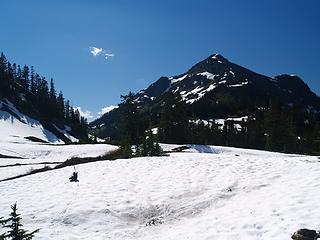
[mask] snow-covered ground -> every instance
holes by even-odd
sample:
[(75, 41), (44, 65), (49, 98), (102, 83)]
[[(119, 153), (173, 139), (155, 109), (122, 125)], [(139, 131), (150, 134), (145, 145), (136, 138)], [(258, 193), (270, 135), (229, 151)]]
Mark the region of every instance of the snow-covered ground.
[[(7, 216), (10, 211), (10, 206), (17, 201), (25, 229), (33, 230), (37, 228), (41, 229), (34, 239), (71, 239), (142, 239), (146, 240), (207, 239), (290, 239), (291, 234), (299, 228), (306, 227), (319, 230), (320, 208), (320, 163), (317, 157), (290, 155), (251, 150), (205, 146), (194, 146), (186, 152), (173, 153), (166, 157), (150, 157), (97, 162), (78, 165), (80, 183), (69, 183), (68, 178), (73, 171), (72, 167), (46, 172), (6, 182), (0, 182), (0, 216)], [(176, 146), (163, 145), (167, 150)], [(155, 225), (147, 225), (153, 218)]]
[[(11, 177), (27, 173), (32, 169), (37, 169), (46, 166), (55, 166), (58, 162), (63, 162), (69, 158), (74, 157), (94, 157), (99, 156), (116, 149), (117, 147), (105, 144), (93, 145), (63, 145), (64, 143), (51, 132), (44, 128), (40, 122), (20, 112), (10, 101), (4, 100), (0, 100), (0, 180)], [(74, 142), (79, 141), (69, 134), (70, 127), (66, 126), (65, 125), (63, 130), (55, 126), (58, 131)], [(36, 143), (27, 139), (27, 137), (34, 137), (42, 140), (49, 143), (47, 144)], [(4, 167), (6, 165), (22, 164), (18, 166)]]
[[(34, 137), (43, 141), (50, 143), (61, 144), (65, 143), (54, 134), (46, 129), (44, 127), (39, 121), (28, 116), (22, 113), (9, 101), (5, 99), (6, 100), (0, 100), (0, 144), (11, 142), (16, 143), (30, 143), (30, 140), (27, 139), (27, 137)], [(73, 142), (77, 142), (79, 140), (70, 135), (69, 130), (70, 132), (71, 128), (65, 125), (63, 130), (55, 126), (58, 131)]]
[[(104, 144), (99, 144), (93, 145), (89, 144), (73, 145), (56, 145), (33, 143), (14, 143), (6, 142), (8, 143), (1, 142), (0, 147), (0, 155), (15, 157), (17, 158), (0, 158), (0, 180), (22, 174), (24, 174), (32, 169), (41, 168), (45, 166), (54, 166), (58, 163), (64, 162), (66, 160), (72, 157), (95, 157), (103, 155), (109, 152), (117, 149), (117, 147), (112, 145)], [(4, 167), (2, 166), (12, 165), (15, 164), (29, 164), (27, 165), (8, 167)]]

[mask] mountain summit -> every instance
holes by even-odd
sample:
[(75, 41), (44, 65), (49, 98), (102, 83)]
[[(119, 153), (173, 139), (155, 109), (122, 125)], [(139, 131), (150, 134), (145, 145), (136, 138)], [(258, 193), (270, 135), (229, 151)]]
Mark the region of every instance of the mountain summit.
[[(272, 77), (262, 75), (240, 66), (231, 62), (219, 54), (215, 54), (196, 64), (186, 72), (182, 74), (170, 77), (162, 77), (145, 89), (140, 91), (137, 95), (137, 101), (143, 106), (145, 103), (156, 102), (161, 95), (167, 91), (171, 91), (175, 93), (179, 93), (184, 101), (190, 105), (194, 105), (203, 104), (203, 101), (207, 101), (211, 107), (221, 105), (223, 101), (219, 96), (224, 95), (230, 95), (229, 102), (231, 104), (241, 105), (248, 100), (255, 105), (265, 106), (271, 96), (276, 96), (289, 103), (305, 106), (316, 110), (320, 110), (320, 104), (319, 99), (299, 77), (285, 74), (280, 76)], [(228, 114), (235, 114), (235, 112), (225, 112)]]
[[(245, 116), (254, 118), (257, 113), (267, 110), (271, 99), (276, 98), (282, 106), (285, 106), (303, 111), (316, 113), (320, 111), (320, 98), (314, 93), (313, 93), (305, 82), (297, 76), (285, 74), (278, 76), (271, 77), (260, 74), (231, 62), (226, 58), (219, 54), (214, 54), (191, 67), (190, 69), (183, 73), (175, 76), (165, 77), (161, 77), (151, 85), (135, 94), (134, 102), (142, 112), (146, 110), (146, 115), (151, 113), (152, 125), (157, 126), (165, 99), (166, 94), (172, 93), (181, 100), (178, 100), (185, 104), (189, 121), (237, 118)], [(118, 118), (121, 114), (121, 103), (120, 107), (104, 115), (90, 124), (91, 128), (101, 137), (116, 137), (114, 129), (119, 128), (119, 123)]]

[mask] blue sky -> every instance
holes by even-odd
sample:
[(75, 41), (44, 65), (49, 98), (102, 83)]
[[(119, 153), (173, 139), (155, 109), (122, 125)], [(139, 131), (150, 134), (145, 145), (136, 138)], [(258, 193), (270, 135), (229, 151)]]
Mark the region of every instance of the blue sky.
[[(101, 0), (35, 1), (0, 0), (0, 51), (4, 52), (10, 61), (34, 66), (37, 72), (48, 78), (52, 77), (55, 81), (57, 89), (62, 90), (66, 98), (70, 99), (74, 106), (80, 106), (83, 112), (90, 111), (92, 116), (96, 117), (103, 107), (118, 104), (121, 94), (142, 89), (162, 76), (169, 76), (183, 73), (194, 64), (214, 53), (220, 53), (231, 61), (260, 73), (273, 76), (278, 74), (287, 73), (298, 75), (320, 96), (320, 80), (318, 72), (320, 68), (320, 0), (246, 0), (240, 1), (232, 0), (163, 0), (159, 1), (151, 0)], [(96, 48), (97, 57), (90, 53), (90, 46)], [(108, 53), (108, 59), (104, 58)]]

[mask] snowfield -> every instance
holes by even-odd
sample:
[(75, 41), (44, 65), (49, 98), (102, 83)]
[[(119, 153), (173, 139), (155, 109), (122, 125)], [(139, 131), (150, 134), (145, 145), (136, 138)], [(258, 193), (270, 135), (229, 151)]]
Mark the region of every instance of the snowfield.
[[(10, 211), (10, 206), (16, 202), (25, 228), (30, 230), (41, 228), (40, 232), (36, 235), (35, 240), (61, 239), (127, 239), (162, 240), (190, 239), (194, 240), (205, 239), (290, 239), (291, 234), (299, 228), (305, 227), (319, 230), (320, 208), (320, 163), (317, 157), (290, 155), (251, 150), (208, 146), (193, 146), (188, 152), (172, 153), (166, 157), (149, 157), (96, 162), (78, 165), (80, 183), (69, 183), (68, 178), (73, 171), (72, 167), (41, 173), (18, 179), (0, 183), (0, 216), (7, 216)], [(170, 145), (163, 145), (168, 150), (175, 147)]]
[[(45, 166), (53, 167), (58, 164), (72, 157), (95, 157), (100, 156), (117, 149), (117, 147), (105, 144), (93, 145), (88, 144), (84, 145), (64, 145), (64, 142), (51, 132), (44, 128), (40, 122), (22, 113), (10, 102), (6, 100), (0, 100), (0, 180), (27, 173), (32, 169), (42, 168)], [(55, 126), (61, 133), (74, 142), (78, 141), (67, 132), (71, 129), (65, 125), (63, 130)], [(34, 137), (42, 140), (48, 142), (48, 144), (35, 143), (27, 139), (26, 137)], [(8, 167), (8, 165), (13, 165), (15, 164), (19, 164), (21, 165)]]
[[(20, 143), (27, 143), (31, 142), (25, 137), (35, 137), (49, 143), (62, 144), (65, 143), (51, 132), (44, 128), (42, 124), (38, 121), (20, 112), (10, 101), (6, 100), (0, 100), (0, 144), (9, 142)], [(60, 129), (56, 125), (55, 128), (63, 134), (73, 142), (77, 142), (79, 140), (70, 135), (66, 129), (70, 131), (70, 127), (64, 126), (65, 129)]]
[[(70, 158), (75, 157), (95, 157), (103, 155), (114, 150), (118, 149), (118, 147), (106, 144), (100, 144), (92, 145), (88, 144), (70, 145), (54, 145), (50, 144), (28, 143), (3, 143), (3, 141), (0, 145), (0, 155), (10, 156), (16, 158), (10, 158), (0, 157), (0, 180), (11, 177), (26, 173), (32, 169), (44, 168), (42, 167), (47, 166), (53, 167), (58, 164), (63, 162)], [(13, 165), (15, 164), (28, 164), (26, 165), (7, 167), (3, 166)]]

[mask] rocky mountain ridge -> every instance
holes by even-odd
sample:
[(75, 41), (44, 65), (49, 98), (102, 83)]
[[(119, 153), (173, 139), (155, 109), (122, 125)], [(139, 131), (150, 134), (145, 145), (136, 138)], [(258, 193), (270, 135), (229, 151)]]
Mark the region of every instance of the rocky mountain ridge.
[[(181, 97), (181, 101), (185, 102), (188, 109), (188, 114), (190, 118), (199, 119), (209, 119), (235, 117), (250, 116), (258, 109), (266, 109), (271, 98), (278, 98), (283, 104), (315, 112), (320, 111), (320, 99), (308, 86), (304, 81), (297, 76), (285, 74), (279, 76), (271, 77), (260, 74), (231, 62), (220, 54), (214, 54), (191, 67), (189, 70), (182, 74), (169, 77), (161, 77), (145, 89), (138, 92), (135, 96), (135, 103), (142, 109), (146, 109), (155, 115), (159, 114), (165, 93), (171, 92)], [(111, 136), (117, 125), (117, 119), (121, 112), (121, 103), (119, 108), (114, 110), (104, 115), (90, 124), (91, 128), (98, 129), (101, 137)]]

